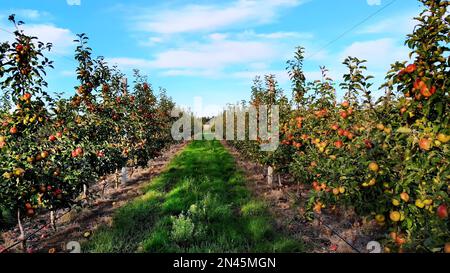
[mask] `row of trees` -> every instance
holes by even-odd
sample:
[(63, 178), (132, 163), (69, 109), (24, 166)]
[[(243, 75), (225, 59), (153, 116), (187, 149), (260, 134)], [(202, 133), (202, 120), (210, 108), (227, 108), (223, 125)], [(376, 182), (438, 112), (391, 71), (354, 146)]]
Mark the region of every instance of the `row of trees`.
[(304, 50), (300, 48), (296, 53), (295, 59), (288, 62), (288, 69), (293, 85), (293, 94), (291, 104), (277, 86), (273, 76), (265, 76), (265, 86), (258, 77), (252, 90), (251, 106), (279, 104), (281, 121), (280, 132), (282, 145), (274, 152), (260, 152), (261, 141), (236, 141), (230, 142), (246, 155), (279, 172), (290, 172), (299, 183), (308, 183), (312, 187), (308, 207), (311, 216), (325, 209), (331, 211), (341, 206), (354, 208), (361, 216), (371, 218), (386, 229), (385, 251), (441, 251), (450, 252), (450, 222), (448, 216), (450, 185), (449, 147), (450, 135), (449, 121), (450, 61), (448, 43), (449, 43), (450, 17), (448, 11), (449, 1), (421, 0), (425, 10), (416, 18), (417, 24), (413, 33), (407, 37), (406, 44), (411, 50), (412, 63), (396, 62), (386, 76), (386, 82), (381, 88), (386, 90), (385, 95), (375, 101), (372, 96), (371, 76), (365, 76), (365, 61), (350, 57), (344, 61), (348, 71), (339, 87), (345, 93), (343, 102), (338, 103), (336, 96), (336, 84), (328, 77), (326, 68), (321, 67), (322, 79), (308, 83), (303, 73)]
[(47, 84), (44, 77), (48, 68), (52, 68), (52, 62), (45, 56), (45, 52), (51, 50), (52, 45), (40, 42), (37, 37), (27, 36), (20, 28), (21, 22), (16, 22), (14, 16), (10, 16), (10, 20), (17, 29), (14, 33), (15, 41), (11, 43), (5, 42), (0, 45), (0, 87), (2, 91), (2, 99), (0, 111), (0, 207), (16, 213), (22, 234), (21, 239), (26, 239), (21, 223), (22, 217), (32, 217), (40, 212), (51, 211), (74, 206), (85, 196), (88, 187), (106, 175), (126, 167), (146, 166), (162, 149), (173, 142), (170, 132), (172, 122), (171, 111), (175, 105), (163, 90), (156, 96), (146, 78), (135, 71), (132, 89), (123, 80), (125, 76), (115, 67), (109, 67), (102, 57), (94, 58), (85, 34), (78, 35), (75, 58), (78, 63), (76, 71), (79, 84), (75, 88), (76, 94), (67, 99), (60, 95), (53, 97), (47, 93)]

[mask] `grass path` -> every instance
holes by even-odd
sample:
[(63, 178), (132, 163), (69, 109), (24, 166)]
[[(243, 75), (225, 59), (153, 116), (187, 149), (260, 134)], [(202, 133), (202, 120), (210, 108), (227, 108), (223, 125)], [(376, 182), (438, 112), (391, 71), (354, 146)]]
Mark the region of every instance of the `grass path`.
[(112, 225), (99, 228), (83, 247), (86, 252), (199, 252), (203, 253), (232, 252), (301, 252), (303, 248), (301, 242), (291, 239), (275, 230), (273, 220), (264, 203), (253, 198), (246, 187), (243, 174), (237, 169), (233, 158), (218, 141), (194, 141), (170, 163), (166, 171), (149, 183), (145, 194), (121, 208), (114, 216)]

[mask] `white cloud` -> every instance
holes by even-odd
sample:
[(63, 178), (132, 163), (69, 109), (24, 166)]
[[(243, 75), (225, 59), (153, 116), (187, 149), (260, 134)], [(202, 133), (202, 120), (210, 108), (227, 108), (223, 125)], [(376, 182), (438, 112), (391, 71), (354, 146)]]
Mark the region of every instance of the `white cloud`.
[(381, 20), (362, 29), (359, 33), (364, 34), (381, 34), (379, 33), (386, 34), (390, 33), (397, 34), (401, 34), (405, 35), (412, 32), (417, 22), (414, 18), (415, 14), (405, 14), (398, 16), (396, 16)]
[(327, 50), (326, 49), (318, 50), (317, 48), (317, 50), (313, 47), (305, 46), (306, 50), (305, 60), (312, 61), (324, 61), (330, 59), (332, 54)]
[(177, 33), (207, 31), (212, 31), (239, 24), (263, 24), (273, 21), (277, 17), (279, 9), (283, 8), (296, 6), (305, 2), (305, 0), (237, 0), (226, 6), (214, 5), (188, 5), (178, 8), (157, 11), (156, 13), (154, 9), (142, 11), (133, 18), (135, 26), (138, 30), (150, 32), (170, 34)]
[(307, 81), (311, 81), (320, 80), (322, 79), (322, 73), (318, 70), (316, 71), (305, 71), (304, 74), (307, 80)]
[(292, 42), (294, 38), (295, 39), (310, 40), (314, 38), (314, 36), (312, 33), (290, 32), (281, 32), (257, 33), (252, 30), (241, 31), (243, 32), (231, 33), (217, 33), (219, 32), (209, 34), (205, 37), (214, 41), (221, 41), (234, 39), (240, 41), (265, 41), (276, 40), (291, 39), (288, 41)]
[(202, 77), (215, 78), (223, 76), (222, 72), (220, 71), (209, 69), (173, 69), (169, 70), (161, 71), (160, 75), (165, 76), (173, 77), (174, 76), (191, 76)]
[(257, 38), (258, 37), (270, 39), (279, 39), (294, 38), (311, 39), (314, 37), (313, 34), (309, 33), (289, 32), (272, 32), (274, 33), (256, 34)]
[[(375, 84), (372, 88), (373, 94), (376, 98), (384, 92), (376, 89), (383, 83), (386, 72), (390, 69), (390, 65), (396, 61), (404, 61), (409, 60), (409, 51), (400, 39), (386, 38), (380, 39), (354, 42), (349, 45), (340, 52), (328, 53), (327, 59), (322, 61), (320, 65), (325, 65), (329, 70), (328, 76), (332, 78), (336, 84), (342, 83), (342, 78), (345, 73), (348, 73), (348, 69), (341, 63), (349, 56), (356, 57), (362, 60), (367, 60), (366, 66), (368, 70), (363, 74), (375, 76), (375, 78), (369, 81)], [(321, 79), (321, 75), (319, 69), (315, 70), (307, 70), (305, 73), (307, 80), (314, 80)], [(339, 86), (336, 86), (338, 91), (338, 96), (342, 96)]]
[(367, 0), (367, 4), (371, 6), (375, 5), (379, 6), (377, 5), (381, 5), (381, 0)]
[[(216, 39), (204, 44), (191, 43), (182, 47), (161, 52), (157, 54), (152, 58), (145, 59), (135, 58), (110, 58), (106, 60), (112, 64), (116, 64), (123, 69), (130, 69), (134, 68), (145, 69), (153, 69), (158, 71), (159, 75), (168, 77), (181, 76), (186, 76), (216, 78), (228, 78), (243, 79), (251, 81), (256, 75), (275, 74), (280, 82), (288, 82), (288, 74), (284, 71), (273, 71), (270, 67), (270, 62), (274, 60), (279, 61), (281, 57), (280, 47), (276, 44), (264, 42), (250, 41), (220, 40), (226, 36), (214, 35)], [(241, 69), (237, 73), (236, 69)]]
[(138, 42), (140, 43), (138, 44), (142, 46), (147, 46), (151, 47), (156, 45), (159, 44), (163, 43), (166, 40), (162, 37), (150, 37), (143, 41)]
[(263, 62), (257, 62), (253, 63), (250, 63), (249, 66), (250, 69), (259, 70), (264, 70), (268, 69), (269, 65), (267, 63)]
[(236, 37), (240, 39), (254, 39), (256, 38), (274, 40), (278, 40), (291, 38), (291, 39), (295, 38), (296, 39), (309, 40), (315, 37), (312, 33), (304, 32), (282, 32), (284, 31), (265, 33), (256, 33), (255, 31), (251, 30), (246, 30), (246, 31), (236, 34)]
[(26, 25), (26, 24), (22, 26), (25, 34), (35, 36), (39, 38), (39, 40), (45, 43), (49, 42), (53, 44), (52, 53), (61, 54), (66, 54), (70, 52), (74, 45), (73, 40), (75, 39), (75, 35), (68, 29), (61, 28), (54, 26), (50, 24), (36, 24)]
[(164, 40), (160, 37), (152, 37), (148, 40), (154, 43), (160, 43)]
[(369, 69), (387, 71), (392, 63), (397, 60), (407, 60), (409, 51), (406, 47), (401, 44), (397, 43), (396, 40), (389, 38), (384, 38), (382, 39), (359, 42), (355, 42), (345, 49), (339, 56), (339, 60), (343, 60), (349, 56), (357, 57), (360, 59), (364, 59), (368, 61), (367, 65)]
[(48, 19), (51, 15), (48, 12), (31, 9), (9, 9), (11, 10), (6, 10), (0, 11), (0, 19), (6, 21), (9, 15), (14, 14), (15, 14), (17, 22), (18, 21), (25, 21), (25, 23), (29, 23), (27, 22), (32, 21), (38, 20), (44, 18)]
[[(338, 84), (342, 82), (344, 74), (348, 73), (348, 69), (341, 63), (349, 56), (356, 57), (362, 60), (367, 60), (366, 66), (368, 70), (363, 74), (375, 76), (375, 78), (369, 81), (375, 84), (372, 88), (373, 94), (376, 97), (382, 94), (383, 91), (378, 91), (377, 88), (383, 83), (386, 72), (390, 69), (390, 65), (397, 61), (404, 61), (409, 60), (409, 50), (400, 39), (386, 38), (381, 39), (363, 41), (357, 41), (350, 44), (340, 51), (328, 52), (326, 54), (326, 58), (320, 61), (320, 65), (325, 65), (329, 71), (327, 75), (335, 81), (339, 96), (343, 95), (338, 85)], [(320, 80), (322, 77), (319, 68), (313, 70), (309, 64), (310, 59), (306, 60), (307, 65), (305, 73), (304, 73), (308, 81)]]
[(210, 43), (197, 45), (187, 48), (183, 48), (165, 51), (157, 55), (153, 65), (158, 68), (197, 68), (218, 69), (229, 65), (238, 64), (245, 64), (251, 62), (262, 61), (273, 58), (277, 53), (275, 48), (270, 44), (261, 42), (245, 41), (213, 41)]
[(73, 5), (77, 5), (77, 6), (81, 5), (81, 0), (66, 0), (67, 4), (73, 6)]
[(16, 14), (16, 18), (20, 20), (33, 20), (38, 19), (44, 16), (45, 16), (49, 15), (45, 12), (41, 12), (37, 10), (27, 9), (21, 9), (19, 10), (14, 10), (13, 13)]
[[(153, 59), (125, 58), (112, 58), (108, 61), (125, 68), (149, 68), (165, 70), (167, 75), (195, 74), (208, 74), (204, 71), (221, 71), (226, 68), (233, 65), (246, 65), (250, 63), (264, 62), (279, 57), (279, 52), (276, 44), (254, 41), (215, 40), (213, 40), (208, 43), (201, 44), (195, 43), (188, 44), (181, 47), (164, 51), (156, 54)], [(190, 72), (192, 70), (196, 72)]]
[(121, 67), (126, 69), (133, 68), (137, 68), (141, 69), (152, 68), (153, 66), (151, 61), (150, 60), (135, 58), (117, 57), (119, 58), (108, 58), (106, 62), (110, 63), (114, 65), (116, 64)]
[(212, 40), (218, 41), (223, 40), (225, 40), (229, 35), (225, 33), (213, 33), (209, 35), (209, 38)]
[(279, 84), (283, 84), (288, 83), (290, 79), (287, 71), (283, 70), (273, 70), (267, 69), (269, 70), (262, 70), (246, 71), (242, 71), (231, 73), (229, 76), (233, 78), (242, 79), (246, 81), (247, 82), (251, 82), (255, 77), (256, 76), (262, 76), (271, 74), (275, 76), (276, 79)]

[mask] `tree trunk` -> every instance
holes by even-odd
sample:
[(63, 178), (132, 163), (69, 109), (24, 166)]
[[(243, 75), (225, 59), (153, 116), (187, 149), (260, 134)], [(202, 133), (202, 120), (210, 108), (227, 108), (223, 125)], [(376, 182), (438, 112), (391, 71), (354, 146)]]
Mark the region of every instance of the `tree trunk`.
[(101, 194), (102, 198), (104, 197), (106, 188), (108, 186), (108, 182), (106, 178), (102, 178), (102, 183), (101, 181), (102, 186), (102, 190)]
[(118, 189), (119, 187), (119, 172), (120, 171), (116, 170), (115, 179), (115, 189)]
[(18, 209), (17, 212), (17, 219), (20, 232), (20, 236), (19, 239), (21, 242), (21, 244), (23, 252), (25, 252), (27, 251), (26, 240), (24, 229), (22, 225), (21, 218), (20, 209)]
[(123, 167), (121, 171), (121, 184), (122, 186), (126, 186), (128, 179), (127, 175), (128, 169), (127, 167)]
[(281, 188), (282, 186), (281, 176), (279, 173), (278, 175), (278, 183)]
[(273, 184), (273, 167), (271, 166), (269, 166), (267, 172), (267, 179), (268, 185), (272, 186)]
[(88, 188), (86, 184), (83, 184), (83, 199), (87, 199), (88, 193)]
[(52, 210), (50, 212), (50, 223), (53, 230), (54, 231), (58, 230), (57, 229), (56, 223), (55, 212), (56, 211)]

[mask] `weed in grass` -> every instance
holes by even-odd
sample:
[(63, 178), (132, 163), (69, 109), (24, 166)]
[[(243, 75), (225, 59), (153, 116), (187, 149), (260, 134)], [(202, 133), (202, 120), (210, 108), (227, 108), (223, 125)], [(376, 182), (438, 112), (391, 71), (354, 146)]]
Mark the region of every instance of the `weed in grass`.
[(100, 228), (86, 245), (87, 250), (93, 252), (198, 252), (202, 253), (241, 252), (296, 252), (302, 250), (302, 244), (276, 231), (264, 203), (253, 198), (246, 187), (243, 174), (237, 170), (233, 158), (218, 141), (194, 141), (170, 163), (166, 171), (148, 185), (145, 194), (125, 206), (115, 214), (112, 226)]

